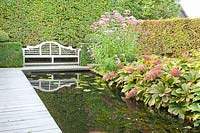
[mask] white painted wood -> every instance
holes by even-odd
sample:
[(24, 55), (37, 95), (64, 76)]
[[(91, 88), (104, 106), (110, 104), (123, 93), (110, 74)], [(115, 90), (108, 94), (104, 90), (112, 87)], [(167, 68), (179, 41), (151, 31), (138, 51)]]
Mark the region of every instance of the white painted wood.
[(28, 120), (14, 121), (12, 123), (12, 121), (8, 123), (8, 122), (3, 123), (5, 122), (0, 123), (2, 126), (0, 128), (0, 132), (11, 131), (30, 131), (28, 132), (32, 131), (45, 130), (49, 129), (53, 129), (57, 128), (57, 124), (56, 126), (52, 121), (48, 121), (51, 119), (47, 118), (44, 118), (40, 117), (40, 118)]
[[(74, 64), (79, 65), (80, 63), (80, 49), (75, 49), (70, 46), (71, 47), (66, 47), (56, 42), (48, 41), (46, 42), (42, 42), (41, 44), (34, 46), (28, 46), (25, 48), (23, 48), (24, 61), (24, 65), (36, 65), (53, 64), (59, 65), (62, 64)], [(46, 58), (50, 59), (50, 62), (48, 63), (43, 63), (39, 62), (35, 63), (30, 63), (26, 62), (26, 59), (39, 59), (41, 58)], [(63, 58), (70, 59), (68, 58), (73, 58), (77, 59), (77, 61), (71, 62), (65, 62), (61, 63), (55, 62), (55, 59), (65, 59)], [(53, 48), (57, 48), (55, 47), (59, 48), (53, 50)], [(47, 48), (48, 45), (48, 49), (44, 49)]]
[(46, 133), (50, 132), (61, 133), (61, 131), (51, 116), (46, 108), (33, 88), (30, 84), (28, 80), (20, 69), (15, 69), (9, 68), (11, 69), (6, 69), (0, 68), (0, 133), (12, 133), (39, 132), (46, 132)]

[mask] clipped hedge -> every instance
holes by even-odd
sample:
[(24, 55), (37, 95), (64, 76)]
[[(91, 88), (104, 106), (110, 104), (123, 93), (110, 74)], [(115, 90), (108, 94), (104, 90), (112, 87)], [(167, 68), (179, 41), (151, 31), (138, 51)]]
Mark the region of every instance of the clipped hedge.
[(19, 67), (23, 65), (23, 59), (22, 50), (21, 43), (17, 42), (3, 42), (1, 43), (0, 44), (0, 67)]
[(179, 57), (183, 55), (188, 55), (193, 50), (200, 49), (200, 19), (171, 19), (167, 20), (148, 20), (143, 22), (138, 28), (141, 34), (140, 36), (139, 43), (140, 44), (138, 47), (141, 55), (142, 54), (150, 54), (165, 55), (175, 57)]
[[(62, 44), (69, 45), (77, 46), (78, 42), (82, 42), (86, 35), (91, 32), (90, 28), (91, 24), (97, 20), (105, 12), (116, 10), (122, 11), (126, 9), (130, 9), (132, 14), (138, 18), (149, 19), (170, 18), (176, 16), (179, 10), (175, 0), (158, 1), (156, 0), (145, 0), (145, 2), (138, 0), (128, 0), (124, 1), (120, 0), (84, 0), (80, 1), (64, 0), (31, 0), (33, 1), (27, 0), (0, 0), (0, 24), (3, 30), (9, 33), (12, 40), (10, 41), (18, 41), (22, 42), (23, 46), (28, 45), (34, 45), (44, 41), (49, 40), (56, 41)], [(160, 8), (164, 9), (166, 10), (161, 10)], [(154, 5), (152, 9), (152, 4)], [(144, 9), (143, 7), (147, 7)]]
[(10, 39), (7, 33), (3, 31), (0, 29), (0, 42), (6, 42), (10, 40)]

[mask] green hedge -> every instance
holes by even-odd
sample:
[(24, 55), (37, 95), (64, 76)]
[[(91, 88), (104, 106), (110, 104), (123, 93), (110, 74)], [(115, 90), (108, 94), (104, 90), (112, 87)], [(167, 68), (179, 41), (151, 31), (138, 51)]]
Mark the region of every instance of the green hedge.
[[(44, 41), (49, 40), (56, 41), (62, 44), (76, 46), (78, 42), (82, 42), (86, 35), (91, 32), (90, 27), (92, 23), (99, 19), (101, 15), (105, 12), (116, 10), (122, 11), (126, 9), (130, 9), (132, 14), (133, 15), (138, 18), (149, 19), (169, 18), (177, 16), (178, 11), (178, 7), (175, 0), (147, 0), (143, 1), (139, 0), (90, 0), (55, 0), (0, 0), (0, 24), (3, 30), (10, 34), (12, 41), (17, 41), (22, 42), (23, 46), (28, 45), (34, 45)], [(154, 5), (152, 8), (152, 4)], [(143, 7), (147, 7), (144, 9)]]
[(2, 42), (4, 43), (0, 43), (0, 67), (19, 67), (23, 65), (23, 59), (22, 50), (21, 43), (17, 42)]
[(0, 29), (0, 42), (6, 42), (10, 40), (10, 39), (7, 33), (3, 31)]
[(140, 54), (150, 54), (165, 55), (169, 56), (178, 57), (182, 56), (183, 54), (188, 55), (193, 50), (200, 49), (200, 19), (171, 19), (167, 20), (150, 20), (144, 21), (144, 23), (139, 26), (138, 29), (141, 33), (140, 37), (139, 42), (140, 45), (138, 46)]

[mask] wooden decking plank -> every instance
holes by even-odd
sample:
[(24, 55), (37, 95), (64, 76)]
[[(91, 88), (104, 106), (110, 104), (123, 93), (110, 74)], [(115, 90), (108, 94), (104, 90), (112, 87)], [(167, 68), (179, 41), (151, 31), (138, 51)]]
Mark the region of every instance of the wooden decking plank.
[(44, 111), (37, 111), (29, 112), (17, 113), (19, 114), (13, 113), (15, 114), (12, 113), (8, 115), (0, 115), (0, 121), (4, 119), (6, 119), (15, 118), (16, 116), (16, 115), (21, 118), (21, 117), (30, 116), (44, 114), (46, 114), (47, 110), (42, 110)]
[(18, 104), (24, 105), (27, 104), (38, 103), (39, 102), (38, 98), (33, 98), (35, 99), (29, 100), (28, 98), (26, 99), (15, 99), (17, 100), (13, 99), (12, 101), (12, 99), (7, 101), (6, 103), (6, 100), (1, 100), (0, 102), (1, 106), (6, 106)]
[(14, 110), (20, 110), (18, 109), (22, 110), (26, 110), (28, 107), (28, 109), (40, 106), (42, 106), (40, 102), (36, 102), (38, 103), (26, 104), (22, 104), (18, 103), (20, 104), (10, 105), (5, 105), (0, 107), (0, 112), (4, 112)]
[[(16, 116), (3, 118), (0, 119), (0, 124), (3, 123), (17, 121), (22, 121), (34, 119), (43, 118), (50, 117), (47, 112), (44, 112), (36, 114), (21, 116), (23, 115), (20, 115), (20, 118), (18, 114), (16, 118)], [(9, 122), (8, 120), (9, 118)]]
[(43, 118), (31, 120), (22, 121), (12, 122), (12, 126), (9, 122), (9, 125), (6, 124), (8, 123), (0, 123), (5, 126), (0, 127), (0, 132), (10, 131), (19, 130), (24, 131), (22, 132), (26, 131), (30, 131), (28, 132), (32, 131), (37, 130), (35, 131), (40, 130), (44, 130), (54, 128), (58, 127), (57, 126), (53, 121), (49, 121), (49, 119), (47, 118)]
[(40, 130), (32, 132), (34, 133), (59, 133), (59, 130), (57, 129), (47, 129), (49, 130), (45, 129), (47, 130)]
[[(20, 97), (16, 98), (15, 96), (15, 99), (11, 98), (10, 99), (6, 98), (8, 99), (2, 99), (4, 98), (0, 99), (0, 103), (10, 102), (14, 101), (15, 102), (27, 101), (31, 99), (28, 97)], [(32, 100), (38, 100), (38, 97), (32, 97)]]
[(11, 133), (36, 132), (51, 132), (56, 131), (55, 132), (61, 133), (61, 131), (53, 119), (44, 105), (35, 91), (31, 85), (28, 80), (20, 69), (11, 69), (13, 68), (7, 69), (1, 68), (0, 71), (0, 132), (6, 133), (7, 132)]
[(12, 108), (8, 109), (10, 108), (6, 109), (7, 108), (3, 109), (0, 109), (0, 114), (6, 112), (13, 112), (25, 110), (29, 110), (37, 108), (40, 108), (41, 110), (46, 108), (42, 105), (41, 104), (37, 104), (37, 105), (25, 107), (17, 108)]
[(45, 108), (41, 109), (39, 106), (39, 108), (35, 108), (31, 110), (20, 110), (14, 111), (4, 112), (0, 113), (0, 116), (6, 116), (15, 115), (15, 116), (19, 114), (27, 114), (35, 112), (39, 112), (46, 111), (48, 110)]

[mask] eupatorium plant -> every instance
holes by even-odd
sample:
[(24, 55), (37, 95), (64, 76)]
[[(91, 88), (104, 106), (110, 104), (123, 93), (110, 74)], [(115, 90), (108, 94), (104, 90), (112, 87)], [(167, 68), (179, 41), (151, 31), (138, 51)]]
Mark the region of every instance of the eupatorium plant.
[(101, 70), (108, 72), (111, 71), (116, 70), (118, 65), (128, 61), (133, 60), (136, 54), (136, 49), (138, 34), (135, 29), (138, 24), (142, 23), (142, 21), (141, 20), (137, 20), (132, 16), (128, 16), (130, 15), (130, 11), (126, 10), (123, 15), (116, 11), (111, 12), (107, 12), (103, 15), (101, 17), (98, 21), (93, 23), (91, 27), (94, 32), (86, 37), (86, 41), (90, 42), (91, 44), (91, 49), (90, 51), (96, 65), (97, 66), (102, 68)]

